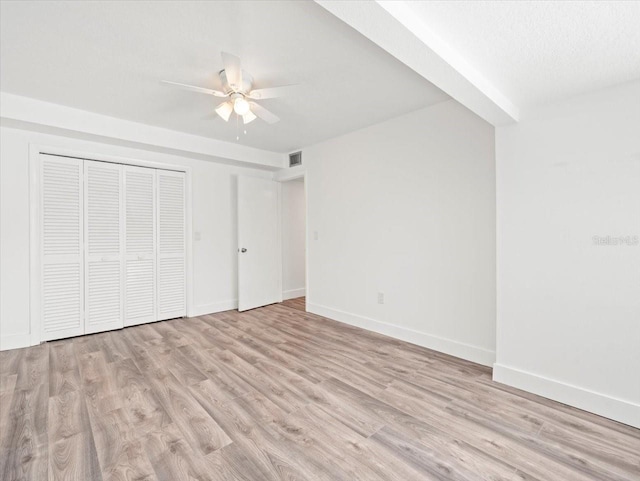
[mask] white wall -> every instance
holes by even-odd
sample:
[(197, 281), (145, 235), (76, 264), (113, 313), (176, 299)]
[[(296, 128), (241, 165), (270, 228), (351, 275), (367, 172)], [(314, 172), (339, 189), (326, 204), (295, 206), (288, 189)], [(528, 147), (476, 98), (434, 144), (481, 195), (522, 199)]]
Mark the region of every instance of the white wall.
[(306, 223), (305, 188), (303, 179), (298, 179), (281, 183), (281, 198), (282, 242), (283, 299), (288, 299), (305, 296), (305, 248)]
[[(488, 365), (495, 361), (495, 191), (494, 128), (454, 101), (447, 101), (302, 150), (307, 175), (308, 267), (307, 306), (310, 311)], [(378, 305), (378, 292), (384, 293), (386, 303)]]
[[(533, 112), (519, 123), (496, 129), (498, 230), (498, 308), (497, 361), (494, 372), (495, 379), (635, 426), (640, 428), (640, 246), (636, 236), (640, 236), (640, 82), (580, 97)], [(598, 245), (595, 236), (630, 237), (618, 245)]]
[(230, 166), (202, 160), (186, 159), (170, 155), (3, 127), (0, 133), (0, 349), (27, 346), (29, 342), (29, 143), (90, 153), (189, 166), (192, 170), (193, 232), (201, 234), (201, 240), (193, 242), (193, 301), (194, 315), (235, 308), (237, 301), (237, 253), (236, 178), (237, 174), (271, 177), (271, 172)]

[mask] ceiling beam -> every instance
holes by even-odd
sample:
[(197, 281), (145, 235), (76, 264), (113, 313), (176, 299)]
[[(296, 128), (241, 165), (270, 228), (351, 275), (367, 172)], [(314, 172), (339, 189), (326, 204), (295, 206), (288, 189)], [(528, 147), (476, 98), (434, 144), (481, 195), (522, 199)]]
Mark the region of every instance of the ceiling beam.
[(431, 31), (428, 27), (413, 11), (407, 2), (398, 0), (388, 1), (347, 1), (315, 0), (318, 4), (392, 55), (443, 91), (494, 126), (507, 124), (518, 120), (519, 109), (457, 52)]
[(285, 154), (263, 150), (235, 143), (208, 138), (116, 118), (12, 94), (0, 91), (0, 116), (3, 125), (14, 126), (29, 130), (57, 132), (72, 137), (80, 137), (93, 136), (103, 142), (120, 144), (124, 142), (145, 149), (183, 155), (188, 157), (218, 161), (273, 170), (285, 167), (289, 157)]

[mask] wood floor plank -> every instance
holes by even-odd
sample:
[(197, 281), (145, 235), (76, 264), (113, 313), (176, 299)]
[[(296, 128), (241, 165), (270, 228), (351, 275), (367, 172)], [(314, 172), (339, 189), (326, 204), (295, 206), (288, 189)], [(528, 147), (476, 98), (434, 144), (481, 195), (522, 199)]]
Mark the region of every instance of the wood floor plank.
[(31, 348), (23, 348), (21, 349), (16, 349), (10, 350), (0, 351), (0, 375), (6, 375), (17, 374), (19, 365), (26, 354)]
[(231, 398), (244, 394), (253, 390), (252, 386), (233, 371), (225, 368), (224, 364), (217, 361), (215, 356), (210, 352), (195, 349), (193, 346), (184, 346), (179, 348), (183, 355), (189, 358), (192, 363), (212, 381)]
[(115, 372), (108, 366), (103, 352), (99, 351), (85, 351), (86, 344), (82, 343), (79, 347), (74, 343), (78, 360), (82, 386), (82, 391), (85, 396), (85, 401), (90, 414), (95, 413), (96, 415), (122, 407), (121, 399), (117, 392), (117, 383), (115, 379)]
[(402, 432), (412, 439), (423, 440), (424, 436), (430, 439), (434, 431), (442, 433), (438, 436), (445, 438), (449, 433), (458, 440), (497, 459), (506, 459), (523, 474), (527, 474), (539, 479), (552, 479), (556, 477), (567, 480), (584, 480), (593, 478), (574, 466), (568, 466), (554, 456), (549, 457), (543, 446), (537, 440), (535, 436), (513, 429), (508, 422), (491, 424), (479, 417), (474, 418), (472, 413), (460, 408), (452, 408), (450, 403), (445, 409), (434, 409), (435, 406), (418, 397), (397, 396), (391, 387), (381, 395), (380, 399), (389, 405), (408, 413), (420, 421), (409, 425), (401, 422), (393, 423), (393, 428)]
[(17, 374), (11, 374), (7, 373), (0, 376), (0, 393), (7, 391), (14, 391), (17, 381)]
[(551, 423), (545, 422), (538, 434), (538, 438), (553, 448), (568, 452), (575, 459), (597, 459), (607, 471), (618, 471), (623, 477), (625, 472), (637, 472), (640, 478), (640, 444), (636, 450), (628, 450), (623, 446), (614, 446), (606, 439), (595, 439), (586, 437), (577, 432), (572, 432)]
[(46, 407), (43, 411), (23, 410), (14, 410), (18, 403), (15, 395), (10, 410), (9, 420), (0, 433), (1, 438), (0, 447), (0, 480), (27, 481), (42, 479), (47, 479), (48, 467), (49, 446), (46, 437)]
[(358, 433), (342, 423), (338, 417), (334, 416), (334, 412), (329, 412), (313, 405), (308, 405), (305, 409), (305, 415), (318, 426), (331, 426), (331, 433), (334, 437), (334, 443), (338, 443), (339, 447), (360, 463), (365, 463), (377, 476), (389, 481), (403, 481), (415, 479), (427, 479), (424, 474), (399, 458), (395, 456), (390, 455), (371, 441), (371, 436), (355, 437), (353, 433)]
[(115, 378), (119, 403), (139, 437), (145, 435), (151, 431), (161, 429), (172, 422), (165, 410), (160, 403), (149, 382), (148, 377), (143, 374), (132, 359), (124, 359), (111, 364)]
[(327, 379), (334, 378), (355, 386), (362, 391), (374, 396), (386, 388), (386, 385), (375, 381), (367, 376), (359, 374), (356, 370), (343, 366), (335, 364), (332, 360), (325, 359), (319, 354), (314, 356), (305, 353), (304, 345), (289, 341), (280, 348), (293, 355), (297, 353), (302, 361), (311, 366), (313, 370), (322, 373)]
[[(517, 467), (506, 464), (497, 458), (484, 453), (458, 438), (448, 435), (446, 429), (440, 429), (438, 433), (434, 434), (433, 426), (421, 421), (419, 417), (413, 417), (417, 412), (409, 413), (401, 408), (405, 407), (401, 403), (396, 407), (392, 402), (385, 402), (389, 398), (376, 399), (338, 381), (330, 381), (329, 384), (347, 399), (360, 399), (360, 405), (383, 418), (387, 425), (376, 433), (372, 437), (391, 426), (400, 430), (402, 437), (410, 441), (405, 447), (409, 450), (415, 450), (419, 458), (423, 457), (422, 451), (426, 449), (430, 453), (436, 453), (443, 464), (443, 473), (458, 473), (459, 478), (450, 479), (466, 479), (470, 474), (479, 470), (478, 466), (483, 466), (483, 472), (491, 476), (487, 479), (519, 479), (512, 476)], [(442, 423), (446, 425), (452, 422), (451, 416), (447, 419), (443, 410), (438, 410), (438, 405), (430, 405), (430, 412), (436, 411), (435, 415), (443, 418)], [(437, 469), (429, 474), (433, 476), (439, 476)], [(532, 476), (525, 476), (521, 479), (532, 478)]]
[(58, 396), (70, 392), (76, 391), (81, 388), (80, 375), (75, 352), (74, 347), (72, 343), (52, 343), (49, 347), (49, 396)]
[[(11, 388), (0, 392), (0, 433), (5, 429), (9, 419), (10, 410), (11, 406), (11, 402), (15, 391)], [(15, 384), (16, 375), (12, 375)]]
[(99, 334), (93, 334), (89, 335), (85, 335), (62, 341), (55, 341), (59, 342), (72, 341), (76, 355), (81, 356), (92, 353), (100, 351)]
[[(247, 325), (245, 328), (243, 323), (237, 322), (242, 326), (242, 330), (235, 326), (230, 326), (222, 332), (217, 328), (208, 327), (208, 331), (216, 330), (217, 334), (215, 340), (226, 339), (226, 348), (253, 363), (259, 360), (271, 360), (305, 378), (314, 383), (319, 382), (329, 377), (311, 369), (294, 356), (290, 355), (279, 347), (285, 342), (279, 335), (271, 333), (272, 329), (255, 329), (255, 326)], [(248, 349), (253, 350), (252, 354), (248, 354)]]
[[(316, 466), (317, 469), (325, 468), (334, 479), (347, 479), (357, 481), (381, 481), (385, 478), (379, 476), (370, 466), (360, 463), (358, 459), (352, 456), (341, 447), (341, 443), (331, 436), (333, 435), (323, 428), (331, 428), (331, 423), (324, 426), (318, 426), (304, 416), (305, 408), (299, 410), (282, 421), (273, 424), (283, 438), (289, 439), (291, 443), (297, 445), (298, 449), (304, 452), (310, 465), (314, 461), (320, 461), (321, 466)], [(356, 442), (363, 440), (365, 438), (359, 437)], [(352, 433), (357, 436), (356, 432)]]
[(200, 370), (188, 357), (184, 355), (180, 349), (176, 348), (171, 351), (171, 355), (168, 361), (169, 363), (169, 371), (173, 373), (176, 378), (181, 380), (182, 384), (189, 385), (207, 380), (207, 375)]
[(240, 443), (235, 443), (224, 447), (220, 450), (205, 457), (206, 464), (215, 474), (215, 478), (220, 480), (227, 481), (279, 480), (304, 481), (306, 478), (286, 461), (281, 459), (274, 455), (270, 454), (270, 463), (275, 469), (278, 475), (273, 475), (268, 471), (263, 470), (249, 455), (250, 454)]
[(186, 388), (170, 373), (161, 377), (150, 377), (149, 381), (158, 400), (169, 417), (182, 433), (184, 437), (192, 448), (198, 450), (203, 454), (208, 454), (229, 444), (231, 440), (225, 432), (188, 392)]
[(91, 429), (94, 439), (102, 473), (105, 481), (144, 480), (150, 481), (156, 479), (154, 470), (148, 458), (142, 442), (139, 438), (134, 426), (130, 423), (125, 409), (117, 409), (98, 417), (92, 417), (91, 424)]
[(45, 479), (48, 471), (48, 449), (47, 428), (48, 406), (48, 383), (43, 376), (42, 383), (29, 388), (14, 391), (6, 420), (0, 431), (0, 479), (27, 479)]
[[(282, 445), (275, 431), (265, 428), (269, 423), (282, 422), (288, 414), (275, 404), (261, 394), (255, 391), (226, 402), (221, 402), (215, 391), (215, 385), (208, 380), (198, 385), (191, 386), (190, 389), (197, 390), (194, 394), (203, 406), (233, 440), (232, 446), (238, 447), (250, 456), (252, 463), (251, 469), (261, 473), (252, 479), (305, 479), (304, 470), (300, 470), (299, 463), (305, 464), (302, 454), (298, 453), (293, 461), (291, 457), (297, 448), (293, 445)], [(310, 479), (326, 479), (323, 475), (319, 478), (313, 477)], [(313, 466), (314, 470), (319, 468)]]
[(620, 435), (637, 441), (640, 440), (640, 429), (618, 422), (597, 415), (565, 404), (559, 403), (555, 401), (493, 381), (490, 379), (479, 379), (477, 383), (484, 386), (490, 391), (503, 391), (511, 394), (517, 397), (531, 401), (539, 405), (549, 408), (570, 424), (580, 420), (600, 426), (610, 433), (617, 433)]
[(47, 343), (30, 348), (0, 352), (0, 477), (1, 481), (80, 480), (128, 481), (185, 480), (212, 481), (414, 481), (422, 480), (455, 481), (640, 481), (640, 430), (492, 381), (490, 368), (304, 312), (304, 298), (245, 312), (229, 311), (195, 318), (171, 320)]
[(117, 336), (117, 332), (107, 332), (100, 334), (98, 342), (101, 352), (103, 352), (105, 360), (108, 364), (130, 358), (131, 356), (123, 342), (121, 340), (121, 336)]
[(306, 403), (305, 399), (292, 391), (282, 384), (279, 380), (268, 377), (248, 362), (231, 352), (226, 350), (221, 352), (211, 351), (210, 352), (218, 361), (244, 380), (248, 384), (254, 389), (262, 394), (283, 409), (289, 411), (293, 411)]
[(497, 474), (493, 472), (496, 465), (487, 464), (486, 466), (480, 466), (476, 463), (469, 467), (462, 466), (464, 459), (459, 459), (456, 463), (454, 457), (445, 455), (441, 450), (431, 449), (414, 440), (405, 437), (390, 428), (386, 427), (372, 436), (371, 440), (386, 448), (392, 453), (404, 460), (409, 464), (425, 474), (430, 479), (442, 481), (469, 481), (477, 479), (516, 480), (533, 479), (519, 473), (514, 469)]
[(49, 359), (48, 346), (44, 345), (39, 345), (31, 348), (27, 351), (18, 366), (15, 389), (25, 389), (36, 388), (43, 383), (48, 382), (49, 370)]
[(164, 408), (159, 401), (157, 396), (152, 389), (139, 389), (134, 387), (126, 391), (126, 394), (122, 393), (122, 409), (127, 413), (128, 417), (138, 436), (143, 436), (152, 431), (160, 430), (165, 426), (172, 423), (171, 419)]
[(52, 444), (60, 440), (68, 438), (74, 435), (90, 429), (88, 414), (82, 392), (77, 391), (68, 391), (56, 396), (50, 397), (48, 407), (48, 420), (47, 429), (49, 444)]
[(298, 297), (300, 298), (295, 298), (287, 300), (282, 303), (282, 305), (289, 308), (298, 310), (302, 312), (306, 312), (306, 301), (304, 297)]
[(549, 460), (553, 460), (568, 467), (577, 473), (595, 481), (625, 481), (631, 471), (627, 470), (623, 466), (619, 466), (614, 463), (603, 462), (601, 459), (587, 456), (579, 451), (574, 449), (567, 445), (559, 446), (554, 443), (548, 443), (538, 437), (515, 430), (508, 422), (500, 422), (488, 416), (481, 410), (467, 405), (463, 407), (454, 402), (446, 409), (460, 418), (486, 427), (494, 432), (513, 439), (519, 442), (528, 444), (529, 450), (538, 454)]
[[(93, 437), (91, 432), (82, 432), (69, 437), (61, 439), (49, 446), (49, 460), (48, 479), (58, 481), (102, 481), (103, 479), (96, 451)], [(44, 478), (34, 478), (37, 479), (46, 479)]]
[(180, 430), (173, 423), (165, 426), (160, 430), (150, 432), (144, 439), (144, 446), (148, 457), (158, 480), (163, 481), (187, 480), (192, 481), (215, 481), (216, 472), (210, 469), (206, 460), (194, 451), (184, 439)]
[[(154, 330), (160, 336), (153, 337), (151, 339), (143, 335), (141, 337), (143, 341), (147, 341), (151, 340), (158, 341), (163, 341), (163, 343), (173, 348), (187, 345), (193, 343), (187, 337), (173, 326), (171, 322), (163, 321), (145, 326)], [(143, 330), (139, 330), (139, 334), (143, 334)]]

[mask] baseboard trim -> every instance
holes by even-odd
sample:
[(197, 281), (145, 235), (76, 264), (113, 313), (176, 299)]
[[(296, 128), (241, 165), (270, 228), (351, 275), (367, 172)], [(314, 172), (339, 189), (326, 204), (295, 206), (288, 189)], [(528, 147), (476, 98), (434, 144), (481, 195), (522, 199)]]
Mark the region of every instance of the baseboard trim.
[(229, 299), (231, 300), (222, 301), (215, 303), (205, 305), (195, 306), (190, 314), (189, 312), (189, 317), (196, 317), (207, 314), (211, 314), (224, 311), (233, 310), (238, 308), (238, 299)]
[(282, 296), (284, 301), (285, 300), (306, 296), (306, 290), (303, 286), (303, 288), (291, 289), (292, 290), (283, 291)]
[(492, 366), (495, 361), (495, 352), (476, 346), (395, 325), (339, 310), (316, 304), (307, 302), (307, 311), (319, 315), (351, 325), (389, 336), (404, 341), (487, 366)]
[(640, 428), (640, 405), (632, 402), (613, 397), (522, 370), (496, 363), (493, 367), (493, 379), (498, 382), (548, 398), (634, 427)]
[(5, 336), (0, 337), (0, 351), (22, 348), (31, 346), (30, 334), (17, 334)]

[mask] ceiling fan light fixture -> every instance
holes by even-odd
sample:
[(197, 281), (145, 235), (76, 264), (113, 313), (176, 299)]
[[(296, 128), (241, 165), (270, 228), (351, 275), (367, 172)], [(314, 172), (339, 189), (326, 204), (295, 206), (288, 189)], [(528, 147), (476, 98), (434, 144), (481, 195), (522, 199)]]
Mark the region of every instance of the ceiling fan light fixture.
[(233, 109), (235, 113), (241, 116), (243, 116), (249, 112), (250, 112), (250, 106), (248, 102), (243, 97), (239, 97), (235, 98), (233, 102)]
[(249, 110), (247, 113), (242, 116), (243, 118), (243, 122), (245, 125), (251, 122), (257, 118), (255, 114)]
[(245, 125), (258, 118), (270, 124), (280, 121), (278, 117), (255, 101), (259, 99), (269, 99), (281, 96), (285, 90), (290, 89), (294, 85), (253, 89), (253, 78), (246, 72), (242, 71), (240, 59), (236, 56), (222, 51), (223, 69), (219, 71), (219, 76), (222, 83), (222, 90), (217, 90), (186, 84), (163, 80), (163, 84), (227, 99), (215, 107), (215, 112), (227, 123), (233, 113), (242, 118)]
[(218, 115), (224, 120), (228, 123), (230, 116), (234, 109), (234, 106), (230, 103), (232, 102), (225, 102), (221, 104), (215, 109), (215, 110)]

